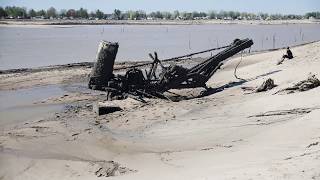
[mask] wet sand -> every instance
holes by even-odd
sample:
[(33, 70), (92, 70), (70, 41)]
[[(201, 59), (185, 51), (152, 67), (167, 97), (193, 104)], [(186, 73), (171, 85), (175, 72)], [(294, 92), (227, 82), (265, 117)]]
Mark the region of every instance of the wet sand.
[[(7, 72), (0, 75), (0, 86), (2, 91), (21, 90), (28, 88), (57, 86), (62, 89), (61, 93), (38, 99), (32, 99), (32, 105), (63, 105), (63, 110), (50, 113), (45, 117), (27, 119), (8, 125), (3, 125), (0, 136), (0, 179), (103, 179), (110, 175), (114, 179), (309, 179), (320, 179), (320, 133), (319, 129), (320, 105), (319, 87), (303, 92), (278, 94), (274, 93), (307, 78), (310, 72), (320, 77), (320, 41), (305, 45), (291, 48), (295, 58), (280, 65), (276, 65), (285, 50), (281, 49), (233, 58), (226, 62), (222, 67), (206, 84), (213, 88), (224, 87), (224, 90), (203, 97), (174, 102), (164, 100), (146, 99), (147, 104), (130, 99), (115, 102), (124, 110), (98, 117), (92, 110), (92, 105), (97, 102), (106, 102), (106, 93), (87, 89), (86, 85), (91, 66), (82, 66), (55, 68), (49, 70), (17, 72)], [(277, 86), (269, 91), (257, 93), (246, 90), (258, 87), (266, 78), (272, 78)], [(247, 81), (243, 82), (234, 77), (234, 68), (241, 61), (236, 74)], [(191, 96), (201, 89), (190, 89), (183, 92)], [(1, 122), (6, 122), (6, 117), (1, 117)]]

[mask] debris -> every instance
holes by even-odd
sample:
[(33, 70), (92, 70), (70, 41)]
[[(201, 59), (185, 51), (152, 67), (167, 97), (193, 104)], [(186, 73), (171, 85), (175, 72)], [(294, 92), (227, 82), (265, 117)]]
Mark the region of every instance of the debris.
[(254, 117), (258, 117), (273, 116), (289, 115), (292, 114), (306, 114), (311, 112), (312, 110), (317, 109), (319, 108), (316, 107), (314, 108), (299, 108), (287, 110), (281, 110), (271, 111), (267, 111), (267, 112), (256, 115), (250, 116), (248, 118)]
[(75, 133), (70, 136), (76, 136), (80, 134), (81, 133)]
[(268, 79), (262, 83), (262, 85), (258, 87), (255, 91), (256, 92), (260, 92), (267, 91), (277, 86), (274, 84), (274, 80), (270, 78)]
[(294, 85), (292, 89), (294, 89), (300, 91), (306, 91), (317, 87), (320, 86), (320, 81), (314, 74), (310, 74), (307, 80), (300, 81), (300, 82), (295, 85)]
[(281, 92), (287, 91), (287, 93), (295, 93), (293, 92), (298, 91), (300, 92), (309, 90), (317, 87), (320, 86), (320, 81), (316, 76), (316, 75), (310, 73), (308, 78), (305, 80), (303, 80), (295, 84), (294, 86), (283, 89), (275, 93), (276, 94), (280, 93)]
[(109, 105), (105, 103), (101, 103), (99, 102), (93, 105), (93, 111), (98, 115), (102, 115), (112, 113), (117, 111), (121, 111), (122, 109), (118, 106), (114, 105), (111, 103), (109, 103)]
[[(100, 44), (97, 56), (97, 61), (90, 76), (88, 87), (92, 89), (97, 90), (107, 91), (110, 98), (123, 99), (123, 98), (135, 96), (137, 100), (143, 101), (143, 97), (167, 99), (170, 100), (164, 93), (171, 89), (178, 89), (202, 87), (206, 88), (206, 83), (219, 68), (223, 65), (223, 61), (243, 50), (252, 46), (253, 45), (253, 41), (249, 39), (237, 39), (230, 45), (219, 48), (211, 49), (182, 56), (172, 58), (160, 61), (156, 52), (153, 54), (148, 54), (153, 61), (144, 65), (151, 64), (149, 71), (145, 69), (144, 71), (137, 69), (135, 65), (124, 74), (126, 75), (113, 75), (113, 66), (118, 48), (118, 43), (114, 43), (103, 41)], [(226, 49), (213, 56), (210, 57), (201, 63), (191, 68), (187, 68), (173, 64), (169, 66), (164, 66), (162, 62), (178, 60), (185, 58), (189, 58), (195, 55), (216, 50), (226, 48)]]
[(119, 163), (112, 161), (104, 161), (102, 162), (98, 162), (99, 166), (99, 168), (95, 171), (95, 175), (98, 177), (108, 177), (122, 175), (129, 173), (133, 173), (138, 171), (134, 170), (125, 167), (121, 167)]
[(309, 144), (306, 148), (311, 148), (309, 147), (315, 146), (319, 144), (319, 142), (317, 142)]

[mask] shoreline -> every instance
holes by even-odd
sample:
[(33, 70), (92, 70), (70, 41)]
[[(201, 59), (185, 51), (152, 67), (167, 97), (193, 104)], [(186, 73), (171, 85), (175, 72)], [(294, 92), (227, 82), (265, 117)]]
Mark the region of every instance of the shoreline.
[[(74, 63), (60, 64), (44, 66), (27, 68), (20, 68), (8, 69), (0, 70), (0, 75), (10, 74), (23, 73), (32, 73), (46, 71), (60, 70), (64, 70), (78, 68), (92, 68), (94, 64), (94, 61), (90, 62), (80, 62)], [(151, 62), (152, 61), (123, 61), (119, 62), (115, 61), (114, 70), (116, 71), (118, 70), (130, 68), (130, 66), (143, 65), (143, 64)], [(280, 48), (261, 50), (256, 51), (252, 51), (249, 53), (245, 53), (244, 56), (247, 56), (269, 52), (285, 49), (287, 47), (280, 47)], [(315, 43), (320, 42), (320, 40), (316, 40), (309, 42), (300, 44), (292, 46), (290, 48), (299, 47), (306, 45)], [(182, 60), (185, 61), (190, 61), (190, 62), (200, 59), (198, 58), (194, 58), (190, 60)], [(240, 55), (234, 55), (236, 56), (229, 58), (232, 59), (237, 57)], [(141, 66), (143, 67), (147, 66), (146, 64), (145, 66)], [(171, 60), (174, 61), (178, 61), (176, 60)]]
[(0, 19), (0, 27), (2, 26), (23, 25), (21, 26), (30, 25), (36, 25), (34, 26), (43, 25), (47, 25), (51, 26), (58, 25), (195, 25), (218, 24), (233, 24), (254, 25), (271, 25), (294, 24), (319, 24), (320, 20), (305, 20), (307, 19), (301, 20), (77, 20), (41, 20), (43, 19), (35, 20), (26, 19), (20, 20)]

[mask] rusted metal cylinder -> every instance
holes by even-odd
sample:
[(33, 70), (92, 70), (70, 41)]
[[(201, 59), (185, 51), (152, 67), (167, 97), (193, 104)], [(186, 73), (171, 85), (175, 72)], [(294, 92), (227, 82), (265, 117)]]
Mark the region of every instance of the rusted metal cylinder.
[(99, 45), (98, 52), (97, 51), (96, 61), (93, 68), (91, 73), (90, 76), (89, 84), (88, 85), (90, 89), (98, 90), (102, 90), (102, 87), (107, 85), (109, 79), (113, 77), (113, 68), (118, 49), (119, 46), (118, 43), (113, 42), (101, 41)]

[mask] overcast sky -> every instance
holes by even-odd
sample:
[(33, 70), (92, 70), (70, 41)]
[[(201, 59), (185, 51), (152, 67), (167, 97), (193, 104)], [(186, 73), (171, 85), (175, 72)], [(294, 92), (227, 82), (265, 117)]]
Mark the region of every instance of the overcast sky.
[(297, 14), (303, 14), (312, 11), (320, 11), (320, 0), (0, 0), (0, 6), (4, 7), (7, 6), (20, 6), (37, 9), (47, 9), (52, 6), (59, 10), (62, 9), (68, 9), (72, 8), (77, 9), (82, 7), (90, 11), (98, 9), (102, 10), (106, 13), (111, 13), (116, 8), (124, 11), (129, 10), (142, 10), (149, 12), (158, 10), (163, 11), (171, 11), (175, 10), (184, 11), (205, 11), (214, 10), (218, 11), (223, 10), (229, 10), (259, 13), (257, 12), (291, 14), (289, 13)]

